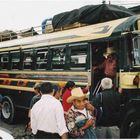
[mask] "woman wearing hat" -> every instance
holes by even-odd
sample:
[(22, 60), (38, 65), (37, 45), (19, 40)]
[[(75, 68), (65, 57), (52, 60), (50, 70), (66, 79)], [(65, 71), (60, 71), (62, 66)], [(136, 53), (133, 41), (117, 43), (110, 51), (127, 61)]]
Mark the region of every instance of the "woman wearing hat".
[(81, 88), (79, 86), (78, 88), (74, 88), (71, 92), (71, 96), (67, 99), (67, 102), (72, 104), (72, 106), (69, 110), (66, 117), (67, 129), (68, 127), (69, 133), (71, 138), (86, 138), (84, 139), (91, 138), (96, 138), (96, 135), (94, 130), (95, 124), (95, 116), (94, 118), (93, 113), (86, 109), (86, 104), (85, 99), (89, 98), (88, 97), (88, 94), (84, 94)]

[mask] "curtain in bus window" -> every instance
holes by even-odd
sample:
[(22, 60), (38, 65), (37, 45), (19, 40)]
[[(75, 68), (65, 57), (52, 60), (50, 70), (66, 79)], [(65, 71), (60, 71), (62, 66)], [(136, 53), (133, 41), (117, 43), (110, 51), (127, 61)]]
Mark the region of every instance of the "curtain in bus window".
[(24, 54), (24, 59), (23, 63), (24, 65), (24, 69), (32, 69), (33, 55), (33, 51), (31, 50), (27, 51), (25, 51)]
[(37, 69), (46, 69), (47, 65), (47, 63), (48, 59), (47, 61), (48, 54), (48, 50), (46, 49), (41, 49), (37, 50), (36, 60), (37, 58), (36, 63)]
[(65, 55), (66, 51), (65, 53), (65, 48), (54, 48), (56, 49), (52, 49), (53, 53), (52, 62), (52, 69), (64, 69), (65, 61)]
[(135, 50), (133, 50), (134, 54), (134, 65), (139, 65), (140, 67), (140, 38), (136, 38), (134, 41), (134, 45), (133, 49)]
[(11, 52), (11, 69), (19, 69), (20, 59), (20, 52)]
[(8, 69), (9, 57), (9, 53), (7, 52), (8, 53), (0, 54), (0, 68), (3, 69)]
[(72, 47), (71, 50), (71, 60), (70, 65), (71, 69), (85, 69), (86, 67), (87, 54), (86, 49), (87, 51), (86, 47), (82, 46), (80, 47)]

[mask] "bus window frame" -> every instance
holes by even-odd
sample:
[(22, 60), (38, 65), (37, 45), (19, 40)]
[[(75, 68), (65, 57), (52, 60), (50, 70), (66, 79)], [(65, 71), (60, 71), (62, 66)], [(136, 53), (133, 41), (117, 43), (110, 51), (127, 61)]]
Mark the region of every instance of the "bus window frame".
[[(73, 71), (76, 71), (74, 70), (79, 71), (87, 71), (85, 70), (90, 69), (90, 65), (89, 67), (90, 63), (89, 52), (90, 48), (89, 50), (90, 46), (88, 42), (80, 42), (82, 43), (77, 43), (71, 44), (69, 45), (70, 49), (70, 65), (69, 69)], [(75, 46), (75, 49), (79, 49), (81, 48), (77, 46), (82, 46), (86, 48), (85, 55), (86, 55), (85, 62), (85, 63), (80, 64), (80, 62), (77, 66), (75, 65), (72, 65), (71, 62), (72, 50)], [(74, 66), (75, 66), (77, 67), (71, 67)]]
[[(34, 55), (35, 57), (34, 53), (34, 49), (30, 49), (32, 48), (28, 49), (22, 49), (23, 57), (22, 62), (23, 60), (22, 64), (23, 66), (21, 67), (25, 70), (34, 70), (35, 65), (33, 64), (35, 64), (34, 59)], [(31, 61), (30, 61), (26, 63), (30, 63), (30, 68), (25, 68), (25, 64), (23, 63), (27, 62), (25, 60), (25, 55), (26, 53), (24, 52), (27, 52), (31, 54), (28, 56), (31, 56)]]
[[(35, 69), (38, 70), (46, 70), (48, 65), (48, 58), (49, 52), (49, 48), (44, 46), (44, 47), (39, 48), (35, 48), (34, 52), (35, 58), (35, 66), (36, 64)], [(45, 65), (44, 66), (43, 68), (38, 68), (38, 63), (42, 61), (39, 61), (37, 60), (38, 56), (39, 53), (37, 52), (42, 52), (43, 55), (45, 53), (43, 53), (46, 49), (47, 52), (45, 56), (45, 59), (41, 59), (39, 60), (43, 60), (45, 61), (41, 63)]]
[[(137, 39), (138, 40), (139, 39), (140, 40), (140, 36), (137, 36), (132, 39), (133, 45), (133, 56), (134, 58), (133, 63), (133, 67), (136, 68), (140, 68), (140, 61), (139, 59), (139, 64), (138, 66), (135, 62), (136, 57), (135, 59), (135, 53), (134, 49), (137, 49), (135, 47), (136, 45), (134, 44), (137, 44), (137, 46), (139, 49), (140, 50), (140, 45), (138, 47), (138, 42), (134, 41)], [(139, 50), (138, 55), (140, 55), (140, 52)], [(140, 42), (140, 41), (139, 41), (139, 42)]]
[[(14, 50), (9, 52), (11, 53), (9, 54), (10, 56), (10, 61), (11, 59), (10, 66), (10, 70), (19, 70), (20, 68), (20, 63), (21, 61), (20, 56), (21, 54), (20, 50), (15, 50), (17, 51)], [(19, 59), (18, 57), (19, 61), (17, 62), (16, 63), (18, 63), (17, 66), (18, 64), (18, 68), (13, 68), (13, 63), (14, 63), (16, 62), (14, 62), (12, 61), (13, 57), (12, 59), (13, 56), (11, 55), (15, 53), (19, 53)]]
[[(0, 61), (0, 66), (2, 66), (0, 69), (3, 70), (8, 70), (9, 68), (9, 59), (10, 61), (9, 55), (9, 51), (4, 52), (0, 53)], [(7, 54), (8, 58), (7, 56), (8, 59), (6, 63), (7, 63), (7, 68), (3, 68), (3, 65), (2, 67), (3, 63), (2, 61), (1, 63), (1, 58), (2, 56), (1, 55), (5, 55), (3, 54)]]
[[(49, 52), (47, 53), (49, 53), (48, 57), (51, 58), (47, 61), (52, 62), (50, 64), (52, 65), (48, 65), (48, 69), (50, 69), (54, 71), (58, 70), (61, 71), (65, 70), (66, 60), (66, 55), (67, 57), (66, 52), (67, 52), (66, 49), (67, 51), (67, 46), (65, 45), (60, 45), (56, 46), (50, 46), (49, 48)], [(65, 57), (64, 64), (56, 64), (54, 65), (58, 65), (56, 66), (60, 65), (60, 67), (62, 67), (63, 65), (63, 68), (58, 68), (53, 68), (53, 59), (52, 61), (53, 57), (53, 51), (56, 52), (54, 50), (56, 49), (65, 49), (63, 50), (65, 54), (64, 57)], [(61, 65), (62, 65), (62, 66), (61, 66)]]

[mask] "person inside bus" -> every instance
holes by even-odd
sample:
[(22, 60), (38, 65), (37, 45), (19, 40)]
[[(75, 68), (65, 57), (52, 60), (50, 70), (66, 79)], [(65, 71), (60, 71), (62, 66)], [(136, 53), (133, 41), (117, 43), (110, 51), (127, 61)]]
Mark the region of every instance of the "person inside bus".
[(93, 61), (93, 78), (94, 80), (93, 87), (94, 91), (93, 94), (94, 96), (100, 87), (101, 78), (102, 80), (104, 77), (108, 77), (112, 79), (115, 77), (117, 69), (117, 57), (115, 49), (112, 47), (107, 47), (105, 51), (105, 53), (101, 54), (98, 56), (97, 55), (96, 61)]
[(67, 113), (66, 118), (67, 127), (69, 131), (69, 137), (72, 138), (76, 138), (81, 139), (79, 138), (90, 139), (94, 139), (96, 138), (95, 129), (95, 122), (96, 118), (95, 117), (91, 111), (87, 110), (86, 105), (85, 99), (88, 98), (88, 94), (83, 93), (82, 89), (79, 87), (75, 88), (73, 88), (71, 92), (71, 96), (70, 96), (67, 98), (67, 102), (72, 104), (71, 108), (69, 109)]
[(97, 60), (93, 62), (93, 80), (94, 78), (93, 83), (94, 81), (93, 85), (93, 89), (95, 89), (98, 85), (99, 87), (101, 79), (105, 77), (104, 69), (105, 67), (105, 57), (102, 55), (99, 56), (95, 59)]
[(40, 90), (42, 94), (41, 99), (32, 107), (31, 112), (31, 124), (32, 132), (37, 139), (59, 139), (61, 138), (66, 139), (68, 130), (67, 131), (66, 123), (64, 117), (64, 111), (61, 102), (54, 97), (54, 93), (53, 84), (52, 84), (49, 82), (45, 82), (41, 84), (41, 86)]
[(106, 57), (105, 64), (104, 73), (106, 77), (109, 77), (113, 79), (116, 75), (117, 69), (117, 57), (115, 49), (112, 47), (107, 47), (106, 52), (105, 54), (104, 52), (105, 59)]

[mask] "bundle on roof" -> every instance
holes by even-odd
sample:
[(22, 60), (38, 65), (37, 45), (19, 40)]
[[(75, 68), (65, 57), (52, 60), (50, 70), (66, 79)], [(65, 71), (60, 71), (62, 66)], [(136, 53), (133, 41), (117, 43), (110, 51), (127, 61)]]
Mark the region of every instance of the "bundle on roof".
[(30, 29), (20, 32), (18, 35), (22, 37), (26, 37), (31, 36), (38, 35), (38, 34), (34, 29), (32, 26)]
[(0, 41), (5, 41), (15, 39), (17, 39), (17, 34), (11, 30), (5, 30), (1, 32), (0, 33)]
[(82, 7), (78, 9), (75, 9), (71, 11), (61, 13), (54, 16), (52, 20), (52, 24), (54, 29), (68, 26), (68, 25), (76, 23), (76, 22), (84, 24), (92, 24), (104, 22), (112, 20), (126, 17), (134, 15), (134, 13), (130, 10), (124, 7), (115, 5), (102, 4), (100, 5), (89, 5)]

